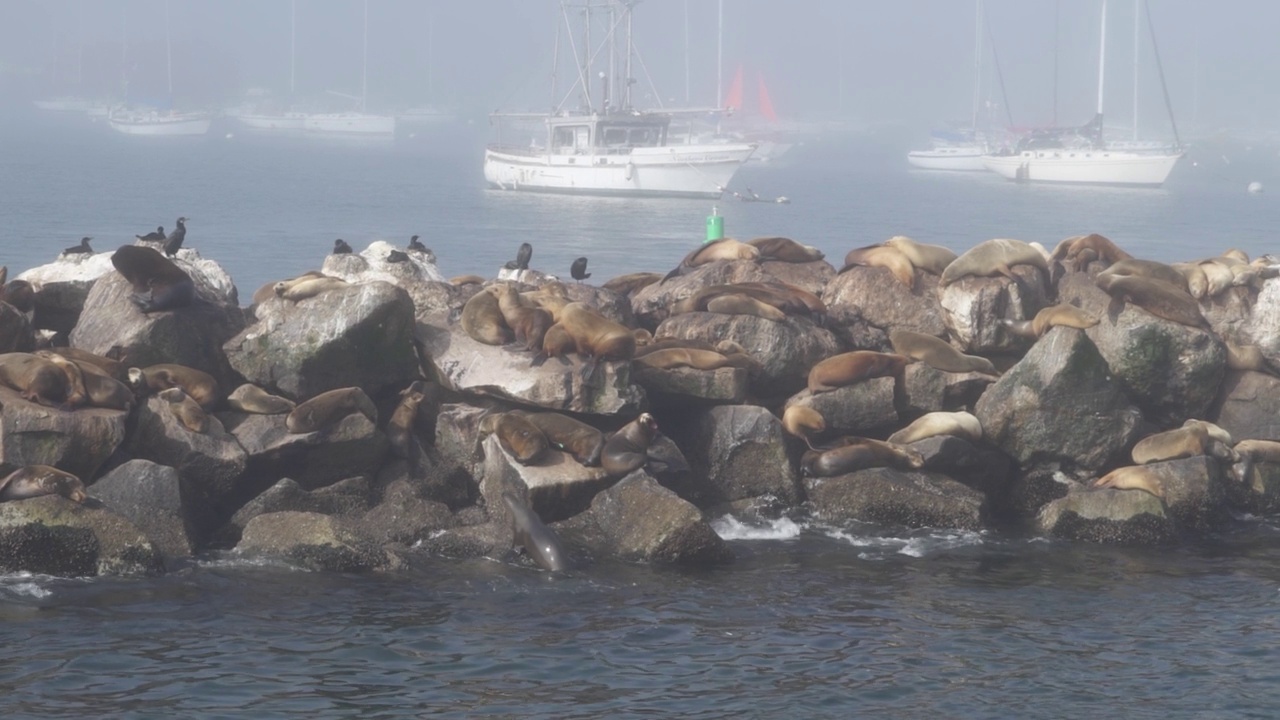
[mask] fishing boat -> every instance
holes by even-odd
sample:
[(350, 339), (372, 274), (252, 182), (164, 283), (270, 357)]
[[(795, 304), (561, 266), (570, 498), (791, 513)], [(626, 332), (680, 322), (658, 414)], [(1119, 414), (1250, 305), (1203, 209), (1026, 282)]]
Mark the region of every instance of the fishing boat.
[(1107, 5), (1103, 0), (1102, 9), (1097, 108), (1094, 118), (1087, 124), (1078, 128), (1053, 128), (1035, 131), (1024, 137), (1011, 153), (984, 156), (983, 163), (986, 168), (1010, 180), (1030, 182), (1121, 185), (1128, 186), (1159, 186), (1164, 183), (1183, 154), (1174, 124), (1175, 143), (1153, 150), (1131, 149), (1108, 144), (1103, 137), (1103, 114)]
[[(582, 14), (588, 39), (580, 54), (574, 45), (575, 83), (551, 115), (527, 114), (495, 114), (496, 121), (508, 117), (540, 120), (546, 135), (526, 145), (492, 144), (485, 149), (483, 170), (487, 183), (497, 189), (590, 195), (650, 196), (719, 198), (737, 171), (756, 149), (755, 143), (673, 143), (670, 131), (671, 115), (662, 111), (638, 110), (631, 103), (633, 45), (631, 30), (632, 3), (613, 0), (561, 1), (564, 26), (571, 26), (571, 15)], [(601, 71), (602, 88), (596, 104), (587, 79), (593, 78), (592, 57), (605, 57), (611, 72)], [(605, 21), (606, 34), (597, 48), (589, 42), (592, 20)], [(570, 97), (578, 97), (577, 108), (565, 109)], [(618, 28), (625, 30), (625, 41), (618, 42)], [(622, 88), (621, 94), (611, 94), (611, 88)]]

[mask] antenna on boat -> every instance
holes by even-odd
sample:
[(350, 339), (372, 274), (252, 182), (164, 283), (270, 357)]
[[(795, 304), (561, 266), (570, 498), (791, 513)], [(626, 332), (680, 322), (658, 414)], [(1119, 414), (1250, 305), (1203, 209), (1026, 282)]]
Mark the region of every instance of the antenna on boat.
[(1166, 106), (1175, 138), (1175, 150), (1179, 150), (1181, 146), (1179, 135), (1168, 89), (1163, 70), (1149, 5), (1148, 0), (1144, 0), (1147, 22), (1153, 46), (1153, 51), (1159, 76), (1161, 81), (1161, 86)]

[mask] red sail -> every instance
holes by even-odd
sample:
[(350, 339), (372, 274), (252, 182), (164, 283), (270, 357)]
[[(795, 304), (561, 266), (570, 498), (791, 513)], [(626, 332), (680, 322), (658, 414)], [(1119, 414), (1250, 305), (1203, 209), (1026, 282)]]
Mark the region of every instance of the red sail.
[(723, 105), (736, 111), (742, 109), (743, 91), (743, 67), (739, 65), (730, 86)]
[(778, 119), (772, 103), (767, 91), (765, 83), (762, 74), (758, 74), (758, 97), (760, 113), (766, 120), (772, 123), (776, 123)]

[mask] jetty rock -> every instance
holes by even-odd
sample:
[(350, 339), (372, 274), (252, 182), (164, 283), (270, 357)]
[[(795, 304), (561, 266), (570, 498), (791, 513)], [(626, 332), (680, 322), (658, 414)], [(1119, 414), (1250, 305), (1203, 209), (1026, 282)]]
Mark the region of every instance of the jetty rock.
[(790, 506), (800, 504), (802, 494), (795, 469), (788, 457), (781, 422), (765, 408), (751, 405), (726, 405), (706, 409), (698, 413), (687, 432), (672, 432), (692, 468), (694, 478), (703, 479), (713, 489), (714, 495), (697, 504), (702, 508), (712, 503), (725, 503), (769, 495)]
[(826, 423), (828, 434), (865, 435), (898, 428), (904, 424), (895, 406), (895, 394), (896, 380), (892, 377), (880, 377), (865, 380), (829, 391), (814, 393), (807, 389), (801, 391), (786, 401), (784, 410), (793, 406), (809, 407), (821, 414)]
[(948, 333), (966, 354), (1016, 353), (1027, 347), (1030, 341), (1008, 332), (999, 319), (1027, 320), (1034, 317), (1037, 312), (1052, 303), (1053, 290), (1040, 269), (1030, 265), (1016, 265), (1012, 270), (1018, 281), (1003, 276), (991, 277), (965, 276), (939, 289), (939, 299)]
[(369, 478), (362, 476), (355, 476), (312, 491), (306, 489), (290, 478), (282, 479), (237, 510), (228, 523), (218, 531), (219, 543), (234, 546), (241, 539), (244, 528), (253, 518), (270, 513), (290, 511), (314, 513), (352, 518), (359, 516), (370, 509), (372, 492)]
[[(351, 283), (382, 281), (410, 290), (412, 285), (422, 282), (447, 282), (437, 267), (434, 256), (402, 250), (383, 240), (375, 240), (357, 254), (331, 254), (325, 257), (321, 270), (326, 275), (338, 277)], [(388, 260), (393, 250), (401, 253), (407, 258), (399, 263)]]
[(57, 495), (50, 495), (23, 500), (0, 503), (0, 573), (28, 572), (65, 577), (158, 574), (164, 569), (161, 555), (143, 532), (131, 522), (106, 508), (83, 505)]
[(0, 472), (8, 472), (27, 465), (50, 465), (75, 475), (87, 485), (112, 454), (124, 443), (128, 429), (128, 413), (117, 410), (84, 407), (73, 411), (47, 407), (25, 400), (14, 390), (0, 385)]
[(31, 282), (34, 292), (34, 312), (32, 323), (35, 328), (51, 330), (65, 335), (70, 333), (75, 326), (93, 285), (100, 277), (116, 271), (111, 261), (113, 252), (106, 253), (61, 255), (55, 261), (29, 269), (19, 274), (16, 279)]
[(671, 309), (680, 301), (691, 297), (701, 290), (710, 286), (748, 282), (765, 282), (777, 279), (765, 271), (758, 262), (747, 260), (723, 260), (709, 263), (692, 269), (685, 274), (676, 276), (646, 286), (631, 296), (631, 304), (635, 319), (641, 326), (653, 331), (665, 320), (671, 316)]
[(490, 515), (504, 515), (508, 510), (502, 499), (502, 492), (512, 492), (518, 496), (527, 498), (531, 509), (547, 522), (559, 521), (581, 513), (589, 507), (598, 493), (616, 482), (619, 478), (609, 477), (603, 467), (585, 467), (567, 453), (549, 448), (537, 462), (526, 465), (520, 463), (504, 450), (495, 435), (489, 435), (483, 441), (484, 463), (480, 491)]
[(0, 301), (0, 352), (31, 352), (35, 347), (35, 334), (28, 316), (7, 303)]
[(166, 560), (189, 558), (195, 554), (201, 539), (190, 519), (198, 514), (197, 504), (202, 500), (189, 491), (185, 491), (177, 469), (145, 460), (134, 459), (117, 466), (90, 486), (87, 493), (112, 511), (127, 519), (139, 528)]
[(1206, 417), (1230, 433), (1235, 442), (1251, 439), (1262, 440), (1280, 440), (1280, 378), (1264, 373), (1252, 371), (1227, 370), (1221, 386), (1220, 393)]
[(235, 549), (235, 554), (242, 557), (277, 559), (314, 571), (344, 572), (361, 572), (390, 569), (399, 565), (399, 561), (379, 545), (353, 528), (351, 522), (338, 517), (308, 512), (282, 511), (260, 515), (249, 520)]
[(256, 308), (257, 321), (225, 342), (223, 347), (232, 368), (249, 382), (297, 401), (334, 389), (356, 385), (373, 398), (388, 390), (402, 388), (420, 375), (413, 337), (415, 308), (406, 290), (389, 283), (374, 281), (331, 290), (297, 302), (271, 297)]
[(921, 271), (916, 272), (914, 288), (908, 288), (895, 280), (887, 267), (854, 266), (835, 276), (825, 287), (821, 296), (827, 307), (828, 327), (854, 328), (860, 323), (865, 323), (881, 331), (886, 339), (882, 346), (875, 347), (859, 345), (859, 349), (887, 349), (888, 330), (903, 329), (940, 337), (946, 337), (947, 329), (937, 291), (938, 276)]
[(859, 521), (918, 528), (926, 527), (980, 530), (986, 526), (987, 502), (983, 494), (943, 474), (920, 471), (901, 471), (885, 467), (865, 469), (839, 476), (805, 479), (806, 493), (815, 515), (821, 521), (838, 525)]
[(701, 370), (687, 367), (657, 368), (633, 365), (632, 377), (635, 383), (645, 389), (652, 407), (686, 407), (699, 404), (743, 404), (748, 396), (750, 373), (746, 368), (726, 367), (710, 370)]

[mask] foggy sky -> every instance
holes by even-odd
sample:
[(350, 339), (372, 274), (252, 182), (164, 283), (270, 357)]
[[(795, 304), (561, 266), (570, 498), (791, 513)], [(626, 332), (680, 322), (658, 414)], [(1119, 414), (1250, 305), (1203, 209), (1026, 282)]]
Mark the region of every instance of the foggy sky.
[[(973, 97), (975, 6), (974, 0), (724, 0), (724, 88), (740, 63), (753, 90), (757, 73), (762, 74), (782, 118), (840, 117), (864, 122), (927, 125), (970, 118)], [(449, 104), (479, 118), (494, 109), (544, 109), (549, 105), (552, 49), (559, 12), (556, 0), (368, 0), (368, 96), (370, 105)], [(0, 90), (13, 97), (63, 92), (118, 93), (121, 83), (121, 42), (124, 37), (134, 92), (165, 91), (165, 1), (157, 0), (0, 0)], [(1280, 51), (1271, 40), (1280, 22), (1280, 4), (1266, 0), (1151, 0), (1159, 48), (1179, 125), (1271, 129), (1280, 113), (1280, 93), (1276, 93)], [(1042, 125), (1054, 121), (1056, 57), (1058, 121), (1066, 125), (1090, 119), (1096, 102), (1100, 0), (984, 0), (1015, 124)], [(248, 87), (264, 87), (286, 95), (290, 84), (290, 0), (169, 0), (175, 96), (210, 106), (230, 104)], [(712, 105), (716, 95), (716, 0), (642, 0), (635, 9), (635, 41), (664, 100), (682, 106), (686, 99), (686, 6), (690, 36), (688, 100), (695, 105)], [(323, 95), (326, 90), (360, 94), (363, 0), (297, 0), (295, 85), (298, 96)], [(1134, 0), (1109, 0), (1106, 110), (1109, 122), (1125, 125), (1132, 117)], [(1149, 36), (1142, 26), (1139, 117), (1143, 126), (1162, 131), (1168, 127)], [(999, 101), (989, 47), (984, 39), (982, 95)], [(654, 105), (646, 80), (641, 77), (637, 104)]]

